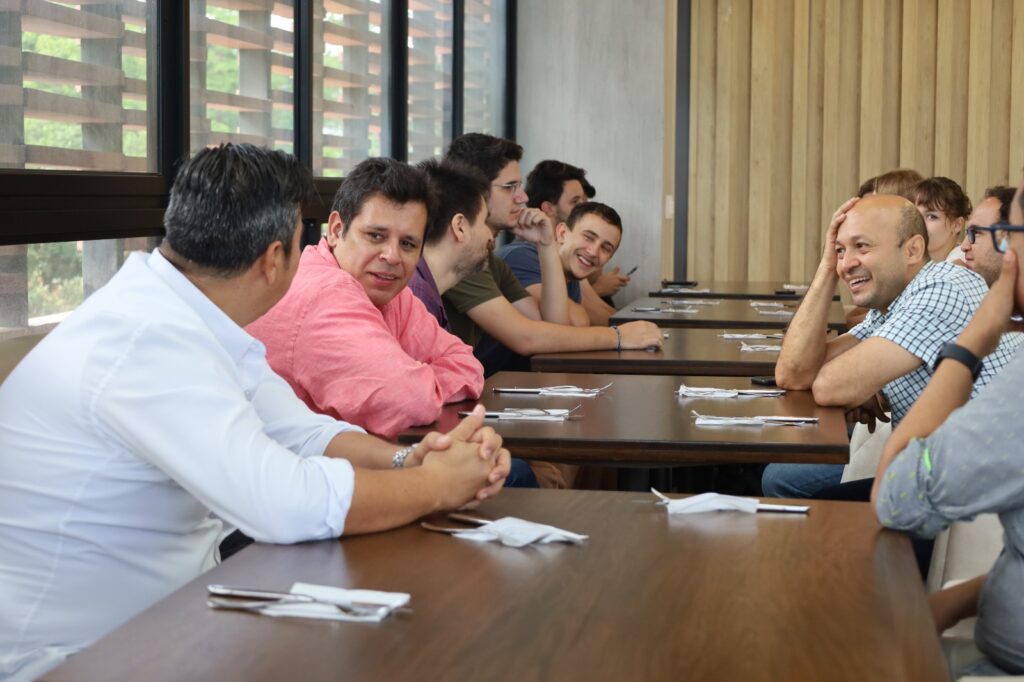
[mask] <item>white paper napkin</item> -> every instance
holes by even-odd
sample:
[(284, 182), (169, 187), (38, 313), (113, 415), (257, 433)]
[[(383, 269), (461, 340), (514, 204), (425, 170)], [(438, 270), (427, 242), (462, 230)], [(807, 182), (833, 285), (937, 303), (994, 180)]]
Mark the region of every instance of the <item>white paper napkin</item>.
[(676, 299), (668, 302), (673, 308), (678, 307), (682, 307), (694, 305), (697, 306), (716, 306), (721, 304), (721, 301), (716, 299)]
[(758, 309), (758, 313), (763, 315), (780, 316), (792, 317), (794, 315), (794, 311), (787, 310), (783, 309)]
[[(570, 409), (557, 409), (551, 408), (547, 409), (535, 408), (505, 408), (501, 411), (485, 411), (485, 419), (533, 421), (567, 421), (572, 413), (581, 406)], [(468, 416), (468, 412), (463, 415), (461, 416)]]
[(772, 301), (758, 301), (750, 301), (750, 306), (756, 308), (781, 308), (785, 307), (782, 302)]
[(784, 505), (761, 502), (755, 498), (733, 496), (709, 492), (681, 499), (672, 499), (651, 487), (651, 492), (655, 494), (667, 508), (669, 514), (691, 514), (712, 511), (738, 511), (746, 513), (755, 513), (759, 511), (766, 511), (797, 513), (807, 513), (810, 506), (800, 505)]
[(682, 397), (701, 398), (724, 398), (747, 397), (776, 397), (785, 393), (785, 389), (726, 389), (710, 387), (694, 387), (681, 384), (678, 390), (678, 395)]
[(549, 525), (534, 523), (514, 517), (505, 517), (470, 530), (454, 533), (455, 537), (481, 542), (497, 541), (506, 546), (513, 547), (523, 547), (534, 543), (541, 544), (556, 542), (565, 542), (573, 544), (579, 544), (588, 539), (588, 536), (575, 533)]
[(781, 345), (775, 344), (751, 344), (741, 341), (741, 352), (781, 352)]
[(496, 393), (509, 393), (529, 395), (569, 397), (578, 397), (593, 398), (613, 385), (612, 382), (600, 388), (583, 388), (573, 385), (563, 385), (533, 388), (523, 388), (515, 387), (507, 388), (497, 387), (492, 390)]
[(809, 289), (809, 285), (803, 284), (799, 284), (785, 283), (782, 288), (788, 290), (796, 292), (805, 292)]
[(722, 338), (727, 339), (749, 339), (753, 340), (774, 339), (783, 339), (785, 336), (781, 333), (773, 333), (769, 334), (759, 333), (725, 333), (718, 335)]
[(703, 415), (695, 411), (691, 411), (696, 420), (696, 426), (734, 426), (738, 425), (761, 426), (794, 426), (813, 425), (818, 423), (818, 417), (774, 416), (731, 417), (721, 416)]
[[(360, 622), (380, 622), (393, 611), (408, 604), (410, 600), (410, 594), (356, 589), (347, 589), (329, 586), (298, 582), (293, 584), (290, 590), (292, 594), (309, 596), (331, 604), (317, 603), (286, 604), (278, 606), (268, 606), (260, 610), (259, 614), (280, 617), (293, 617)], [(330, 604), (350, 605), (355, 604), (370, 604), (385, 607), (378, 612), (365, 615), (355, 615), (343, 612)]]
[(678, 293), (697, 294), (704, 294), (711, 293), (710, 289), (706, 288), (702, 289), (694, 289), (679, 287), (669, 287), (658, 290), (658, 294), (661, 295)]

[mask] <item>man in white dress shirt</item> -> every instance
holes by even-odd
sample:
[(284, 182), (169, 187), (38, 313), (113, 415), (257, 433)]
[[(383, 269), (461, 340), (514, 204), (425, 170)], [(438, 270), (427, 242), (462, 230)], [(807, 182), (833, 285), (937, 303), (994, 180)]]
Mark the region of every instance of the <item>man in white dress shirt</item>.
[(179, 171), (165, 216), (166, 240), (152, 254), (134, 254), (107, 286), (94, 294), (22, 361), (0, 390), (0, 679), (33, 679), (217, 563), (218, 540), (233, 526), (260, 541), (288, 543), (375, 531), (404, 524), (436, 509), (453, 507), (497, 493), (509, 468), (509, 457), (496, 434), (475, 415), (447, 435), (431, 434), (418, 447), (400, 449), (345, 423), (312, 413), (268, 366), (262, 345), (241, 328), (267, 311), (287, 291), (299, 259), (300, 205), (312, 187), (310, 174), (289, 155), (241, 144), (200, 151)]

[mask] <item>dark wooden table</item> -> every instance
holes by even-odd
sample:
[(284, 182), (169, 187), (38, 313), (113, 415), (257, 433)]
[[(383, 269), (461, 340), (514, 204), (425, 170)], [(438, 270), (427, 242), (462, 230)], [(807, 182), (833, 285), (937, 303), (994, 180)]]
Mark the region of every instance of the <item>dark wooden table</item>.
[[(620, 351), (595, 351), (540, 354), (531, 357), (531, 369), (535, 371), (626, 374), (658, 374), (662, 375), (685, 374), (697, 376), (746, 376), (773, 375), (779, 352), (741, 352), (741, 340), (724, 339), (719, 336), (724, 332), (748, 333), (760, 331), (778, 334), (782, 329), (764, 330), (673, 328), (665, 332), (669, 336), (663, 340), (663, 348), (657, 351), (632, 350)], [(744, 340), (749, 344), (782, 344), (780, 339)]]
[[(848, 441), (843, 409), (816, 406), (809, 391), (795, 391), (777, 398), (697, 399), (680, 398), (675, 394), (680, 384), (737, 388), (751, 388), (747, 378), (578, 374), (535, 372), (500, 372), (487, 379), (481, 400), (492, 411), (510, 407), (570, 408), (581, 405), (573, 420), (559, 422), (487, 420), (503, 437), (514, 456), (568, 463), (642, 467), (697, 463), (706, 464), (780, 462), (819, 463), (847, 463)], [(705, 414), (731, 416), (781, 415), (819, 417), (817, 426), (715, 427), (695, 426), (691, 410)], [(536, 387), (571, 384), (586, 388), (597, 387), (614, 383), (607, 391), (594, 398), (548, 397), (491, 392), (494, 387)], [(413, 428), (399, 436), (400, 442), (414, 442), (431, 430), (449, 431), (460, 420), (457, 412), (472, 409), (472, 401), (444, 406), (440, 419), (433, 426)]]
[[(698, 282), (694, 287), (669, 287), (649, 292), (650, 297), (712, 298), (729, 298), (753, 300), (799, 300), (806, 291), (787, 290), (783, 287), (787, 282), (752, 282), (730, 281)], [(788, 282), (790, 284), (806, 284), (797, 282)], [(840, 300), (837, 293), (833, 300)]]
[[(761, 314), (756, 307), (751, 306), (751, 301), (742, 299), (720, 299), (719, 305), (694, 305), (695, 313), (672, 312), (673, 306), (683, 308), (682, 298), (643, 297), (630, 303), (615, 313), (610, 320), (611, 325), (637, 320), (647, 320), (667, 328), (762, 329), (775, 329), (788, 326), (793, 317)], [(833, 301), (827, 327), (841, 333), (847, 330), (844, 310), (840, 301)], [(784, 302), (784, 309), (794, 313), (800, 301), (795, 300), (791, 302)], [(634, 308), (658, 308), (664, 312), (638, 311)]]
[[(647, 494), (543, 490), (507, 490), (477, 510), (492, 519), (512, 515), (590, 535), (584, 546), (552, 545), (521, 549), (464, 541), (411, 526), (379, 534), (291, 546), (253, 545), (153, 606), (43, 678), (49, 680), (245, 681), (280, 680), (673, 680), (946, 680), (943, 658), (907, 537), (879, 528), (867, 504), (812, 501), (809, 516), (715, 513), (670, 518)], [(296, 581), (411, 593), (411, 611), (373, 625), (268, 617), (206, 608), (206, 584), (223, 583), (286, 590)]]

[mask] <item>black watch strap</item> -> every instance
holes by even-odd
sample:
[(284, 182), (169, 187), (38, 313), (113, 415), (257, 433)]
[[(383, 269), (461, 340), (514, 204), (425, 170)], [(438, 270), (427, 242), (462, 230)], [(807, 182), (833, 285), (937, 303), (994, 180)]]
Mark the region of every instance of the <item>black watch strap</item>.
[(983, 368), (983, 361), (969, 350), (955, 343), (951, 342), (945, 344), (940, 350), (932, 369), (935, 369), (944, 359), (951, 359), (960, 362), (970, 370), (973, 379), (976, 381)]

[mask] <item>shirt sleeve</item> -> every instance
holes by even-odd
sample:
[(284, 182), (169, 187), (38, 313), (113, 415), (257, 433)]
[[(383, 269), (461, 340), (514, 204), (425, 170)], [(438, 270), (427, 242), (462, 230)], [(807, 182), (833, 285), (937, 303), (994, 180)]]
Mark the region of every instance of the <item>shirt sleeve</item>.
[(914, 440), (895, 458), (883, 475), (876, 507), (879, 519), (888, 527), (910, 531), (932, 537), (955, 520), (972, 518), (979, 513), (1001, 512), (1024, 507), (1024, 423), (1019, 417), (1019, 408), (1024, 380), (1024, 354), (1018, 353), (1012, 362), (975, 398), (950, 414), (946, 421), (927, 438)]
[(871, 335), (886, 339), (900, 346), (920, 359), (928, 367), (933, 364), (942, 346), (956, 338), (965, 327), (975, 311), (958, 283), (939, 280), (927, 283), (889, 316)]
[(871, 309), (862, 321), (847, 332), (852, 336), (860, 341), (862, 341), (870, 337), (879, 325), (880, 321), (880, 314), (878, 310)]
[[(502, 294), (512, 303), (530, 296), (524, 285), (516, 277), (516, 275), (506, 263), (499, 258), (492, 258), (492, 266), (494, 278)], [(539, 269), (539, 259), (537, 263)]]
[[(354, 470), (347, 460), (321, 456), (323, 445), (350, 426), (311, 414), (262, 360), (264, 379), (249, 396), (239, 383), (237, 368), (211, 348), (213, 340), (183, 336), (189, 332), (145, 325), (136, 332), (126, 353), (114, 364), (91, 369), (101, 374), (86, 384), (97, 387), (89, 399), (89, 415), (99, 433), (159, 468), (219, 517), (260, 541), (289, 543), (341, 535), (354, 490)], [(157, 384), (147, 367), (172, 366)], [(301, 455), (285, 446), (285, 442), (302, 451)], [(284, 439), (281, 443), (270, 432)]]
[[(398, 296), (407, 310), (391, 321), (401, 329), (402, 341), (385, 321), (384, 315), (360, 291), (358, 296), (341, 287), (331, 287), (323, 291), (312, 303), (300, 323), (299, 336), (304, 339), (302, 352), (294, 354), (291, 379), (305, 390), (316, 410), (359, 425), (389, 439), (412, 425), (430, 424), (438, 418), (442, 405), (456, 396), (467, 396), (482, 389), (482, 369), (468, 348), (442, 330), (411, 292), (405, 291)], [(388, 316), (398, 313), (393, 300), (388, 309)], [(433, 343), (443, 344), (438, 348), (428, 348)]]
[(507, 245), (498, 251), (498, 255), (506, 264), (522, 287), (528, 287), (535, 284), (541, 284), (542, 280), (538, 252), (529, 245), (521, 242)]

